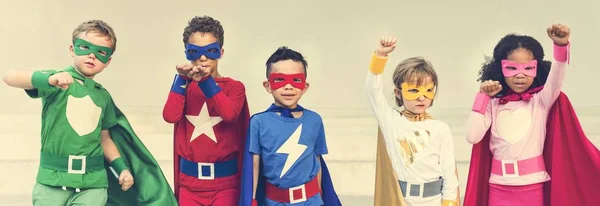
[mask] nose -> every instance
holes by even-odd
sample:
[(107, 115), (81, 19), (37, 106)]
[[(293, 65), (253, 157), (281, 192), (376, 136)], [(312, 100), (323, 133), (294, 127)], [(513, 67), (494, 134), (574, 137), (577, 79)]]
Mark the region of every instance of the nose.
[(424, 101), (425, 100), (425, 96), (420, 96), (420, 97), (416, 99), (419, 101)]
[(289, 83), (287, 83), (284, 87), (284, 89), (289, 90), (293, 89), (293, 86)]
[(94, 59), (96, 59), (96, 57), (94, 53), (90, 53), (89, 55), (88, 53), (88, 57)]
[(525, 74), (521, 72), (519, 73), (514, 77), (520, 78), (524, 78), (525, 76)]

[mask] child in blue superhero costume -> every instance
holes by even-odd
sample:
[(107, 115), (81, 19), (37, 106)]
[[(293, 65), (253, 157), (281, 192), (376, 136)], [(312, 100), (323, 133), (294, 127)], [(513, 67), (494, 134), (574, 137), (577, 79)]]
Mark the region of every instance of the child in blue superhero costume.
[(266, 111), (256, 114), (251, 117), (244, 159), (240, 205), (246, 206), (271, 205), (277, 205), (336, 206), (341, 204), (335, 192), (325, 163), (321, 155), (328, 154), (323, 122), (321, 116), (313, 111), (305, 109), (297, 103), (307, 90), (309, 85), (306, 81), (306, 69), (307, 63), (301, 53), (281, 46), (266, 62), (268, 81), (263, 82), (263, 86), (274, 98), (274, 102)]

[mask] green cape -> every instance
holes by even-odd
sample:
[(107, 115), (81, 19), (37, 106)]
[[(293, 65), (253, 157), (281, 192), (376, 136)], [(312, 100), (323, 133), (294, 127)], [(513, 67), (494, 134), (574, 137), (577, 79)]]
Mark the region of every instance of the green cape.
[(154, 206), (176, 206), (177, 202), (173, 193), (159, 165), (152, 155), (134, 132), (128, 120), (118, 107), (111, 100), (111, 104), (114, 106), (117, 119), (117, 124), (109, 129), (111, 137), (118, 148), (122, 158), (126, 163), (130, 171), (134, 178), (134, 186), (127, 191), (122, 191), (121, 186), (108, 164), (105, 165), (108, 175), (108, 180), (109, 184), (108, 191), (108, 206), (131, 206), (135, 205)]

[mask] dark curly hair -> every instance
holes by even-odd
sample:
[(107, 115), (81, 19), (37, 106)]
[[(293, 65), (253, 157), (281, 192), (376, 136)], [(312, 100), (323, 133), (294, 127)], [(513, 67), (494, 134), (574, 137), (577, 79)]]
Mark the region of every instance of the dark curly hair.
[(218, 41), (222, 48), (224, 44), (224, 29), (219, 21), (208, 16), (196, 16), (189, 20), (187, 25), (184, 30), (183, 35), (183, 39), (184, 45), (189, 42), (189, 38), (193, 33), (198, 32), (202, 32), (202, 33), (206, 32), (211, 33)]
[(551, 65), (551, 61), (544, 61), (544, 52), (540, 43), (535, 39), (529, 36), (513, 34), (508, 34), (500, 40), (494, 49), (493, 57), (486, 57), (486, 61), (483, 65), (479, 73), (478, 81), (481, 82), (488, 80), (500, 81), (503, 89), (495, 96), (501, 97), (510, 89), (506, 83), (502, 70), (501, 61), (507, 58), (511, 53), (517, 49), (522, 48), (532, 52), (534, 59), (538, 61), (536, 78), (535, 76), (533, 83), (530, 88), (540, 87), (544, 85), (547, 79)]

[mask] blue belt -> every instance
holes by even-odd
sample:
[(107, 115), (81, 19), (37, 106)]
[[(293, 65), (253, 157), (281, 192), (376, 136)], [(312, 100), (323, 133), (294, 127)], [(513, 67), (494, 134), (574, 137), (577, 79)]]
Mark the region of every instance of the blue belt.
[(404, 197), (428, 197), (435, 196), (441, 194), (443, 182), (441, 178), (437, 180), (432, 182), (420, 184), (408, 183), (404, 181), (399, 181), (401, 189), (403, 193)]
[(194, 162), (187, 160), (183, 158), (180, 158), (180, 172), (186, 175), (195, 177), (199, 179), (211, 180), (217, 178), (230, 176), (234, 175), (238, 172), (238, 168), (237, 159), (232, 159), (227, 161), (214, 163), (202, 163)]

